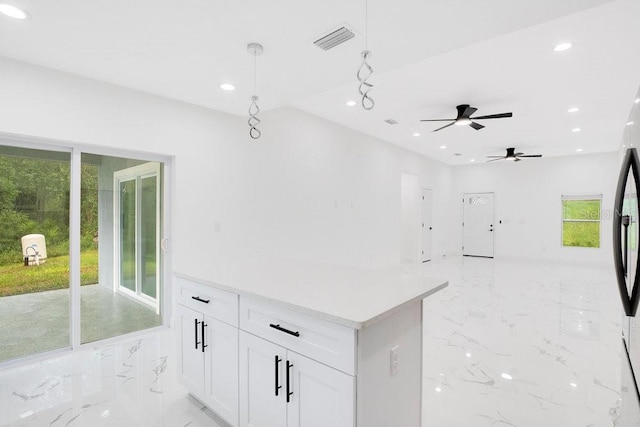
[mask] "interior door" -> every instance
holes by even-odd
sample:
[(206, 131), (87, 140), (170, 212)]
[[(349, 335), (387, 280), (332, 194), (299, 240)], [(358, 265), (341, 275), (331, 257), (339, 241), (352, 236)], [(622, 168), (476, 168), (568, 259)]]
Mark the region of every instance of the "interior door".
[(151, 162), (114, 172), (114, 228), (116, 255), (115, 289), (128, 294), (154, 307), (159, 313), (160, 275), (160, 210), (161, 206), (160, 191), (160, 168), (158, 163)]
[(494, 254), (494, 193), (465, 193), (463, 200), (463, 255), (468, 256), (476, 256), (493, 258)]
[(432, 258), (432, 230), (433, 232), (432, 221), (433, 212), (432, 205), (432, 190), (428, 189), (423, 189), (422, 196), (422, 248), (421, 252), (422, 258), (422, 262), (429, 262)]
[(239, 373), (240, 427), (281, 427), (286, 426), (287, 418), (286, 389), (284, 384), (286, 365), (286, 349), (240, 330), (239, 335)]

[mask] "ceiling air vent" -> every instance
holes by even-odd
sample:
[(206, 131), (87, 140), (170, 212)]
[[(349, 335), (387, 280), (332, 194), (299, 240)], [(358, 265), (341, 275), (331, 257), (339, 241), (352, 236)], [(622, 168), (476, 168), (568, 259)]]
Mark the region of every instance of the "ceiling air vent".
[(386, 122), (386, 123), (391, 125), (395, 125), (399, 123), (393, 119), (388, 119), (384, 121)]
[(314, 44), (326, 51), (336, 46), (349, 40), (355, 36), (355, 34), (345, 26), (343, 26), (314, 41)]

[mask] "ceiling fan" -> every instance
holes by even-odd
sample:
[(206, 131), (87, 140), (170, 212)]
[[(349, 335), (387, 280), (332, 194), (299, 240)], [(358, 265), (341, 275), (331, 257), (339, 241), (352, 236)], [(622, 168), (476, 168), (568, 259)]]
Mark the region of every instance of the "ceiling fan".
[(506, 148), (506, 156), (487, 156), (487, 158), (491, 158), (487, 162), (497, 161), (498, 160), (513, 159), (513, 161), (521, 161), (521, 158), (539, 158), (543, 156), (540, 154), (530, 155), (526, 155), (521, 152), (516, 153), (514, 148)]
[(469, 117), (477, 111), (477, 109), (467, 104), (463, 104), (456, 107), (458, 112), (456, 119), (425, 119), (420, 121), (426, 122), (435, 121), (450, 121), (453, 122), (432, 131), (435, 132), (453, 125), (460, 125), (458, 126), (468, 125), (477, 130), (484, 128), (485, 126), (475, 122), (475, 120), (493, 119), (502, 118), (508, 118), (513, 116), (512, 112), (488, 115), (483, 116)]

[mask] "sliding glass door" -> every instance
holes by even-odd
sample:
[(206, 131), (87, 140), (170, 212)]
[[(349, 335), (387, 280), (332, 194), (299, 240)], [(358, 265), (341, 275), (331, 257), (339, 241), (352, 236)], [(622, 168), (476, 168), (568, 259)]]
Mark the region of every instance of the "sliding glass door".
[(158, 299), (160, 282), (158, 264), (160, 252), (159, 242), (160, 230), (160, 165), (154, 161), (142, 165), (114, 172), (114, 188), (118, 188), (118, 193), (115, 197), (116, 239), (118, 247), (118, 276), (117, 289), (158, 309)]
[(70, 347), (70, 279), (69, 229), (70, 219), (69, 203), (70, 191), (70, 152), (3, 146), (0, 141), (0, 362), (62, 348)]
[[(96, 237), (92, 245), (97, 252), (97, 259), (99, 266), (99, 278), (91, 285), (82, 287), (81, 340), (85, 343), (162, 325), (162, 252), (160, 247), (163, 211), (162, 195), (163, 183), (163, 164), (133, 159), (89, 154), (82, 154), (82, 168), (93, 168), (96, 179), (92, 180), (87, 173), (83, 174), (83, 202), (89, 194), (97, 194), (97, 206), (89, 205), (82, 208), (82, 220), (89, 223), (80, 229), (87, 237), (93, 233)], [(87, 264), (91, 262), (91, 258), (86, 258)]]

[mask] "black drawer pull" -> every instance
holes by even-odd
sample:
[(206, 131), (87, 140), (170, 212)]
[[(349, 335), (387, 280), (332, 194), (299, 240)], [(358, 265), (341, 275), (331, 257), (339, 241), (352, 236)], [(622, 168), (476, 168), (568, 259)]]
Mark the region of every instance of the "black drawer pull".
[(269, 326), (282, 332), (298, 337), (300, 336), (300, 332), (296, 331), (295, 332), (282, 327), (278, 324), (277, 325), (271, 324)]
[(210, 300), (206, 300), (199, 298), (201, 297), (196, 296), (192, 296), (191, 298), (197, 301), (207, 304), (211, 301)]

